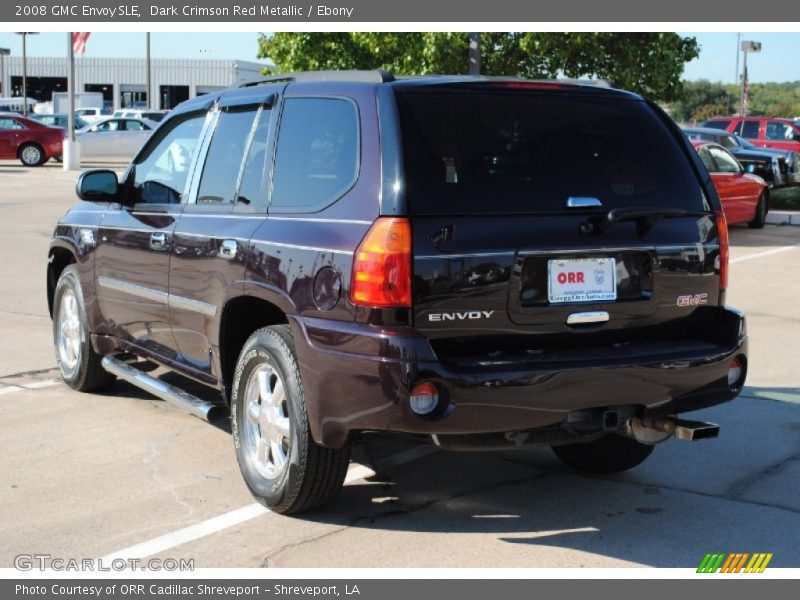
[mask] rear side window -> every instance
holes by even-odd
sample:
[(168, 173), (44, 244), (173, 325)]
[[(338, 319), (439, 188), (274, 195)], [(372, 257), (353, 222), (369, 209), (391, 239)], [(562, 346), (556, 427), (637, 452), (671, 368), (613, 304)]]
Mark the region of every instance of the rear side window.
[(359, 161), (359, 132), (357, 108), (351, 101), (335, 98), (290, 98), (285, 102), (278, 136), (270, 210), (300, 212), (310, 212), (319, 210), (338, 199), (353, 185), (357, 177)]
[(769, 140), (782, 141), (791, 141), (795, 130), (789, 125), (780, 122), (776, 122), (767, 122), (766, 125), (765, 137)]
[(224, 111), (221, 113), (207, 154), (197, 197), (197, 204), (233, 204), (242, 163), (253, 126), (257, 111), (251, 109), (247, 110)]
[(411, 210), (418, 214), (493, 214), (564, 212), (569, 197), (596, 197), (605, 209), (635, 206), (659, 206), (703, 210), (702, 189), (687, 157), (665, 126), (644, 102), (620, 98), (536, 93), (460, 92), (402, 92), (397, 96), (402, 125), (408, 199)]

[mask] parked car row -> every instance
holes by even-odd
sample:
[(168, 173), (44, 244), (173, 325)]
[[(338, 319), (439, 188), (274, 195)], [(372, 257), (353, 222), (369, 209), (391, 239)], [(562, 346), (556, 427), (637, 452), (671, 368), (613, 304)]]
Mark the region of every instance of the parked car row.
[(684, 131), (691, 140), (703, 140), (713, 142), (722, 146), (731, 152), (742, 165), (750, 172), (758, 175), (766, 181), (770, 188), (775, 188), (796, 185), (800, 185), (800, 152), (792, 150), (783, 150), (764, 147), (757, 147), (747, 140), (735, 134), (713, 128), (697, 127), (699, 128), (685, 128)]

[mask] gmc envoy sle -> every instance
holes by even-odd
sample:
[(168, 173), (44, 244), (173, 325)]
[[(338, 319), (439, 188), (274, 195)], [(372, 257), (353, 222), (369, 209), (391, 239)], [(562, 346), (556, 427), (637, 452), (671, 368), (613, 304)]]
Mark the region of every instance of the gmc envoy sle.
[[(719, 200), (705, 168), (679, 129), (656, 105), (639, 96), (596, 83), (443, 76), (396, 79), (386, 72), (320, 72), (280, 76), (189, 100), (168, 114), (119, 180), (112, 170), (85, 171), (76, 182), (80, 201), (57, 224), (50, 248), (47, 279), (58, 365), (67, 384), (82, 392), (107, 389), (118, 376), (201, 417), (229, 408), (235, 448), (243, 476), (254, 495), (275, 512), (296, 513), (323, 505), (342, 487), (354, 438), (368, 431), (403, 432), (454, 451), (550, 446), (569, 466), (593, 472), (613, 472), (637, 466), (668, 436), (691, 440), (717, 436), (717, 425), (677, 418), (679, 414), (729, 401), (741, 390), (748, 364), (744, 315), (725, 306), (729, 236)], [(151, 372), (160, 366), (220, 391), (217, 402), (206, 401)]]

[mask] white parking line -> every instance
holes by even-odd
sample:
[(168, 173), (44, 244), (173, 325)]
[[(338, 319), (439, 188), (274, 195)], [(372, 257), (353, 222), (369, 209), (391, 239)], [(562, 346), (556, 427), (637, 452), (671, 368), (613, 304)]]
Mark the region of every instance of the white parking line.
[(730, 260), (730, 263), (735, 263), (742, 262), (767, 256), (792, 250), (800, 247), (800, 243), (776, 248), (765, 251), (747, 255)]
[(20, 391), (23, 389), (22, 388), (15, 386), (7, 386), (5, 387), (0, 387), (0, 395), (7, 394), (13, 392)]
[(38, 389), (50, 387), (55, 386), (60, 384), (61, 382), (57, 380), (43, 380), (45, 381), (40, 381), (33, 383), (27, 384), (23, 384), (22, 387), (29, 389)]
[[(195, 524), (109, 554), (99, 559), (109, 565), (114, 559), (142, 559), (205, 537), (271, 512), (259, 503), (253, 503)], [(438, 450), (436, 448), (422, 446), (393, 455), (380, 463), (387, 465), (394, 466), (409, 462)], [(355, 464), (350, 467), (344, 483), (348, 483), (376, 475), (374, 471), (367, 466)]]

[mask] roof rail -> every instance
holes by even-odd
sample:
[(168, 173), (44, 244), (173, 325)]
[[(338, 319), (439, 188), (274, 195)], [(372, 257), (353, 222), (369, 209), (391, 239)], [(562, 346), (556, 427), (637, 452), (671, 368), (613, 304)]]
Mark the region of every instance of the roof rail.
[(318, 82), (322, 81), (347, 82), (384, 83), (394, 81), (394, 75), (384, 70), (330, 70), (326, 71), (320, 71), (298, 72), (272, 75), (256, 80), (244, 83), (239, 87), (248, 87), (281, 82)]

